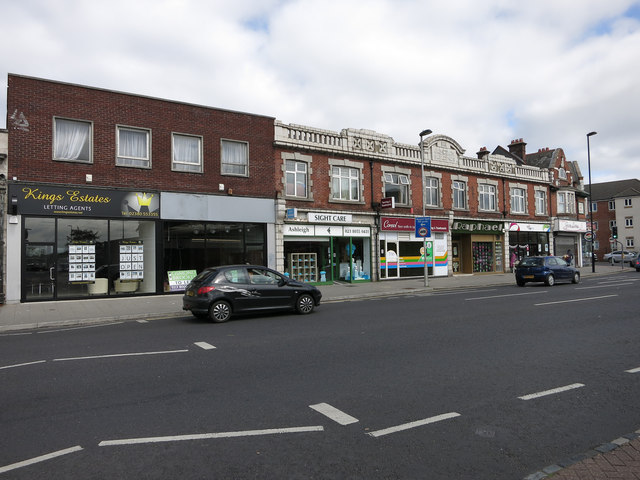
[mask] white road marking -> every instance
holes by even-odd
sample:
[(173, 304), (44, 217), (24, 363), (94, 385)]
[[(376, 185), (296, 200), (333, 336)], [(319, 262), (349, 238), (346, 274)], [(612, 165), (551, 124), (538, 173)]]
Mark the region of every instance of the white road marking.
[(64, 328), (42, 330), (35, 333), (39, 334), (44, 334), (61, 332), (68, 331), (83, 329), (96, 328), (102, 327), (122, 324), (122, 321), (116, 321), (118, 322), (102, 323), (94, 325), (88, 325), (72, 327)]
[(627, 373), (635, 374), (636, 373), (640, 373), (640, 367), (636, 368), (624, 371)]
[(498, 295), (479, 297), (473, 297), (465, 299), (466, 301), (473, 300), (480, 300), (498, 298), (517, 296), (528, 295), (533, 295), (547, 293), (547, 290), (542, 290), (538, 291), (532, 292), (513, 294)]
[(118, 354), (102, 355), (81, 357), (77, 357), (63, 358), (53, 359), (53, 361), (66, 361), (81, 360), (96, 359), (111, 358), (120, 357), (135, 356), (156, 355), (167, 354), (184, 353), (190, 351), (186, 349), (181, 350), (164, 351), (148, 352), (144, 352), (130, 353)]
[(145, 324), (150, 322), (147, 321), (149, 320), (140, 319), (136, 321), (138, 322), (137, 323)]
[(595, 297), (582, 298), (578, 299), (574, 299), (564, 300), (551, 302), (539, 303), (533, 305), (535, 306), (541, 306), (559, 304), (564, 303), (568, 303), (584, 301), (588, 301), (600, 299), (613, 297), (617, 297), (619, 295), (615, 294), (611, 294), (613, 295), (607, 295)]
[(16, 469), (20, 468), (34, 464), (79, 451), (84, 449), (80, 446), (76, 446), (62, 450), (61, 450), (37, 457), (2, 467), (0, 467), (0, 474)]
[(579, 383), (573, 384), (545, 391), (539, 392), (518, 397), (519, 399), (527, 401), (530, 400), (546, 396), (564, 392), (583, 387), (586, 385)]
[(374, 437), (378, 437), (417, 427), (442, 421), (460, 416), (460, 413), (452, 412), (416, 421), (368, 433), (368, 435)]
[(309, 407), (318, 412), (322, 414), (341, 425), (346, 425), (358, 422), (359, 420), (326, 403), (319, 403), (321, 404), (310, 405)]
[(19, 367), (32, 365), (46, 362), (46, 360), (40, 360), (42, 361), (37, 361), (25, 363), (18, 364), (0, 367), (0, 370)]
[(267, 435), (293, 433), (319, 432), (325, 430), (322, 426), (310, 426), (306, 427), (298, 427), (257, 430), (230, 432), (213, 433), (173, 436), (138, 438), (115, 440), (100, 441), (99, 446), (113, 446), (139, 444), (166, 442), (208, 439), (228, 438)]
[(216, 348), (216, 347), (206, 342), (195, 342), (194, 344), (199, 347), (205, 350), (217, 349)]

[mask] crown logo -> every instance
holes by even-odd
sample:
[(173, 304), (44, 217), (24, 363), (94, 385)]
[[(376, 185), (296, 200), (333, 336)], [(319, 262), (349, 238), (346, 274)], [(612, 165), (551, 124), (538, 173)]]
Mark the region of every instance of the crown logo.
[(155, 195), (153, 194), (149, 195), (148, 197), (146, 193), (143, 193), (142, 196), (138, 195), (136, 195), (138, 202), (141, 207), (149, 207), (151, 201)]

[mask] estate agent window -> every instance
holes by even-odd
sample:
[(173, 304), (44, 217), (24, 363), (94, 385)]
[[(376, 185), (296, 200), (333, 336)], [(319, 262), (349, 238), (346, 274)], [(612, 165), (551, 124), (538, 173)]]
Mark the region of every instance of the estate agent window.
[(202, 137), (178, 134), (173, 134), (172, 139), (172, 144), (173, 158), (172, 169), (178, 171), (202, 173)]
[(53, 156), (54, 160), (72, 161), (92, 163), (92, 124), (89, 122), (58, 118), (54, 118), (54, 135)]
[(150, 155), (150, 131), (145, 129), (122, 127), (117, 127), (117, 157), (116, 164), (122, 166), (126, 166), (146, 168), (150, 168), (151, 164)]
[(221, 140), (221, 173), (226, 175), (247, 176), (249, 175), (248, 166), (249, 161), (248, 152), (248, 143), (228, 140)]

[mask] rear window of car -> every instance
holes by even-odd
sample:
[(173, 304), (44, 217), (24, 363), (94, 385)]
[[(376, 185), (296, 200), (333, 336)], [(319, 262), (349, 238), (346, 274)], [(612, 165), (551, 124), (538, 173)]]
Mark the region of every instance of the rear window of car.
[(542, 266), (543, 264), (543, 259), (541, 258), (526, 258), (521, 261), (520, 265), (523, 266)]
[(203, 282), (214, 275), (215, 275), (219, 272), (216, 270), (212, 270), (206, 269), (204, 270), (198, 274), (196, 276), (193, 280), (193, 282)]

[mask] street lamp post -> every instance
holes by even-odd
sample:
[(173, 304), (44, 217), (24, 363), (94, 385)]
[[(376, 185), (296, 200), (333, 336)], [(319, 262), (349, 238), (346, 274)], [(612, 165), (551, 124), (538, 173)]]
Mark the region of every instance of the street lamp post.
[[(426, 193), (425, 186), (424, 163), (424, 158), (423, 137), (431, 134), (433, 130), (426, 129), (419, 133), (420, 139), (421, 165), (422, 191), (422, 216), (425, 217), (426, 213)], [(424, 286), (428, 288), (428, 275), (427, 252), (427, 248), (426, 237), (423, 237), (423, 247), (424, 269)]]
[(597, 134), (597, 132), (593, 131), (586, 135), (587, 139), (588, 163), (589, 187), (589, 217), (591, 236), (591, 254), (592, 273), (595, 273), (595, 263), (594, 240), (595, 232), (593, 226), (594, 226), (593, 221), (592, 190), (591, 170), (590, 157), (590, 137)]

